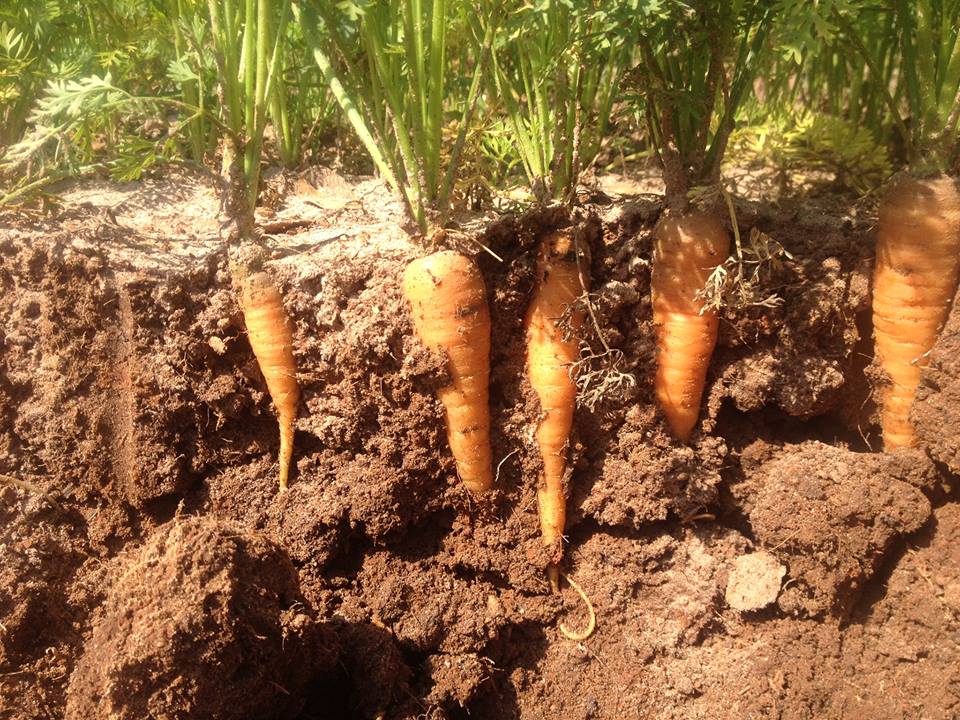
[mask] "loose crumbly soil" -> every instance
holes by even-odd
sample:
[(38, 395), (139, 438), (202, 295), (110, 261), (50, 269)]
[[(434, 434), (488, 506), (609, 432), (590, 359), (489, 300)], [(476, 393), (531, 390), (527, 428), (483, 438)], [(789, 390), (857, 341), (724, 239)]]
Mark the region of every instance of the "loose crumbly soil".
[[(231, 284), (216, 192), (205, 178), (179, 171), (123, 186), (91, 181), (65, 188), (53, 213), (3, 215), (0, 237), (0, 718), (647, 718), (948, 718), (960, 713), (960, 512), (955, 416), (960, 412), (960, 310), (955, 310), (926, 370), (914, 417), (929, 450), (878, 455), (870, 366), (869, 280), (873, 256), (873, 210), (830, 195), (736, 203), (742, 237), (758, 227), (793, 255), (763, 267), (761, 297), (776, 293), (780, 303), (725, 308), (699, 426), (688, 447), (673, 441), (651, 399), (655, 352), (649, 295), (652, 232), (662, 209), (660, 195), (588, 196), (577, 210), (543, 209), (516, 216), (463, 218), (462, 229), (434, 240), (476, 255), (487, 284), (493, 330), (490, 396), (498, 490), (487, 502), (470, 498), (458, 484), (435, 391), (443, 365), (414, 338), (398, 281), (404, 265), (422, 251), (405, 235), (396, 205), (379, 183), (322, 173), (271, 179), (260, 220), (268, 261), (294, 322), (301, 397), (291, 488), (277, 494), (277, 427)], [(522, 318), (533, 287), (536, 240), (555, 228), (569, 228), (591, 251), (593, 321), (583, 339), (594, 403), (578, 408), (571, 446), (573, 472), (564, 567), (591, 598), (599, 619), (595, 634), (583, 643), (564, 639), (557, 625), (583, 626), (585, 610), (573, 590), (549, 594), (536, 514), (535, 400), (525, 379)], [(602, 344), (622, 353), (618, 386)]]

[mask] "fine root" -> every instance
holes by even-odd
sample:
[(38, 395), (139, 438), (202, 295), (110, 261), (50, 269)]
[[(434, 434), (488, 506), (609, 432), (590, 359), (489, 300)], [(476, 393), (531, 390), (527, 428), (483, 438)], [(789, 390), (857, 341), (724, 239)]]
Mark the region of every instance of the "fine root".
[(725, 306), (735, 310), (753, 306), (776, 308), (784, 302), (777, 294), (766, 291), (774, 273), (782, 268), (785, 260), (793, 260), (793, 255), (777, 241), (756, 227), (752, 227), (745, 246), (741, 236), (732, 197), (729, 191), (720, 184), (699, 189), (699, 198), (707, 202), (713, 202), (722, 197), (727, 209), (734, 235), (735, 253), (718, 265), (708, 278), (705, 286), (698, 291), (696, 297), (703, 302), (701, 313), (719, 310)]
[(623, 351), (615, 348), (609, 348), (597, 353), (588, 344), (582, 343), (580, 358), (570, 365), (570, 375), (575, 378), (578, 403), (592, 411), (605, 399), (625, 396), (628, 390), (636, 386), (636, 379), (632, 374), (623, 372), (621, 366), (624, 361)]
[(43, 498), (58, 511), (65, 512), (63, 506), (45, 490), (39, 485), (31, 481), (3, 474), (0, 474), (0, 482), (20, 489)]
[(736, 253), (717, 266), (708, 278), (705, 286), (699, 290), (696, 297), (704, 302), (702, 312), (717, 311), (723, 307), (738, 309), (754, 306), (769, 308), (775, 308), (783, 303), (783, 299), (775, 293), (769, 293), (764, 288), (769, 282), (774, 272), (782, 267), (784, 259), (792, 260), (793, 256), (776, 240), (754, 226), (745, 246), (737, 245)]
[(567, 639), (578, 642), (588, 639), (594, 633), (596, 626), (596, 614), (592, 604), (586, 593), (579, 584), (566, 574), (561, 572), (560, 574), (578, 594), (586, 606), (588, 614), (588, 620), (587, 625), (582, 631), (571, 631), (562, 621), (559, 626), (559, 630)]
[[(578, 336), (580, 347), (580, 356), (575, 362), (571, 363), (568, 370), (577, 387), (577, 404), (593, 411), (605, 399), (625, 396), (630, 389), (636, 386), (636, 378), (631, 374), (623, 371), (624, 354), (619, 348), (610, 348), (597, 316), (594, 301), (595, 294), (589, 292), (580, 259), (584, 255), (575, 234), (574, 240), (578, 262), (578, 272), (582, 293), (564, 312), (557, 324), (564, 331), (566, 340), (574, 336), (572, 319), (575, 314), (584, 314), (590, 321), (589, 326), (592, 330)], [(589, 335), (595, 336), (595, 343), (590, 343)], [(600, 348), (593, 347), (596, 342)]]

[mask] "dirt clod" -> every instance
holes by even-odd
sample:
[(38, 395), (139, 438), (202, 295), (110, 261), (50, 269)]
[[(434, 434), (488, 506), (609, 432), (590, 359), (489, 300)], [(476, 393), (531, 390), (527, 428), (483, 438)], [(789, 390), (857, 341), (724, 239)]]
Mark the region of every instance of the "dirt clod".
[(331, 669), (337, 652), (304, 605), (295, 572), (282, 550), (268, 541), (209, 518), (177, 520), (156, 532), (140, 551), (122, 559), (85, 649), (71, 678), (66, 717), (73, 720), (203, 717), (220, 720), (251, 718), (285, 719), (294, 717), (304, 703), (303, 694), (308, 682)]
[(960, 474), (960, 433), (955, 432), (960, 422), (960, 307), (955, 297), (950, 314), (937, 342), (929, 353), (929, 364), (923, 371), (911, 415), (911, 419), (922, 442), (933, 457), (948, 467), (953, 474)]
[(758, 470), (758, 493), (749, 519), (757, 538), (765, 549), (787, 565), (793, 583), (781, 593), (779, 604), (783, 612), (812, 615), (829, 612), (842, 617), (847, 613), (897, 538), (920, 528), (930, 515), (930, 503), (919, 489), (902, 481), (892, 479), (882, 471), (888, 460), (883, 455), (859, 454), (813, 441), (797, 446), (789, 446)]
[(741, 556), (735, 560), (727, 582), (725, 598), (729, 606), (740, 611), (749, 611), (758, 610), (773, 604), (779, 594), (782, 580), (786, 572), (786, 567), (781, 564), (770, 553), (760, 551)]

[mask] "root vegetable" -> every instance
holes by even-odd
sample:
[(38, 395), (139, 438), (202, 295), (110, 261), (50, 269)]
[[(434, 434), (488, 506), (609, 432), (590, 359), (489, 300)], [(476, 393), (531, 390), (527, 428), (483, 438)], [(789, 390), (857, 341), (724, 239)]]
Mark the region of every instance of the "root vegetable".
[(657, 366), (654, 384), (655, 396), (673, 434), (683, 442), (687, 442), (697, 421), (709, 363), (717, 340), (718, 318), (714, 312), (703, 312), (703, 303), (696, 296), (718, 264), (725, 259), (729, 250), (729, 237), (718, 217), (710, 213), (695, 212), (666, 218), (657, 228), (652, 281), (653, 318), (657, 337)]
[(449, 443), (461, 480), (471, 493), (480, 494), (490, 490), (493, 482), (490, 440), (489, 387), (490, 319), (483, 279), (473, 260), (453, 251), (441, 251), (409, 263), (404, 275), (402, 287), (411, 307), (415, 331), (427, 348), (445, 354), (452, 382), (437, 392), (445, 408)]
[[(549, 235), (542, 241), (538, 266), (539, 283), (526, 315), (527, 363), (530, 382), (540, 401), (540, 415), (535, 435), (543, 463), (543, 470), (538, 489), (538, 502), (543, 542), (552, 549), (557, 561), (562, 553), (562, 538), (566, 516), (566, 491), (564, 484), (569, 436), (572, 428), (577, 388), (571, 376), (571, 364), (576, 361), (579, 351), (577, 340), (569, 336), (583, 324), (582, 312), (569, 312), (569, 327), (561, 327), (559, 321), (583, 292), (575, 244), (570, 233), (558, 232)], [(551, 585), (558, 589), (558, 570), (556, 560), (549, 569)]]
[(264, 377), (278, 417), (280, 433), (279, 468), (279, 483), (281, 492), (287, 488), (294, 441), (294, 426), (299, 398), (299, 388), (296, 377), (296, 366), (293, 354), (293, 328), (282, 302), (280, 293), (272, 278), (263, 271), (247, 276), (243, 283), (242, 296), (242, 309), (250, 343)]
[(881, 204), (873, 295), (873, 315), (876, 357), (891, 382), (880, 391), (881, 420), (884, 448), (911, 447), (919, 444), (909, 415), (922, 370), (948, 313), (956, 289), (960, 259), (960, 194), (955, 180), (948, 178), (924, 181), (904, 177), (886, 193)]

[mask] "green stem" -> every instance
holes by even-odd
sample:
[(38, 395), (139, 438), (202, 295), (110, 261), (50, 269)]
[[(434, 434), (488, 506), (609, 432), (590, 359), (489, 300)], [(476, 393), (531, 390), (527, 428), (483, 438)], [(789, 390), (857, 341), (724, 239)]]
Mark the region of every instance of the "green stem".
[(400, 184), (395, 174), (381, 152), (356, 104), (336, 73), (327, 56), (321, 49), (321, 41), (317, 33), (318, 18), (312, 5), (306, 4), (302, 7), (299, 3), (293, 9), (295, 18), (303, 30), (305, 39), (315, 60), (333, 95), (379, 171), (393, 189), (401, 195), (406, 211), (412, 219), (414, 216), (410, 200), (405, 188)]

